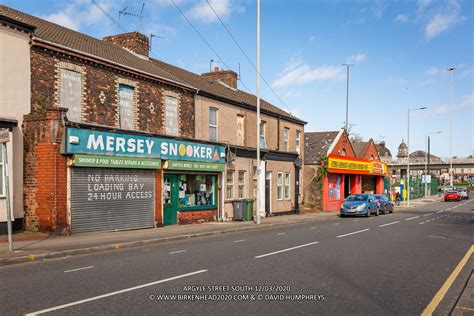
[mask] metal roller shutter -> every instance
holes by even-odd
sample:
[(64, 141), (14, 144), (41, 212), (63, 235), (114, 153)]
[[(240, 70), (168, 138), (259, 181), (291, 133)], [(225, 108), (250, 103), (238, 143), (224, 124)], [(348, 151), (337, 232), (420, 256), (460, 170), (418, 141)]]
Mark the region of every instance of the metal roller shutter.
[(77, 168), (72, 168), (71, 177), (71, 229), (72, 233), (122, 230), (154, 227), (154, 171), (141, 169), (117, 169), (95, 168)]

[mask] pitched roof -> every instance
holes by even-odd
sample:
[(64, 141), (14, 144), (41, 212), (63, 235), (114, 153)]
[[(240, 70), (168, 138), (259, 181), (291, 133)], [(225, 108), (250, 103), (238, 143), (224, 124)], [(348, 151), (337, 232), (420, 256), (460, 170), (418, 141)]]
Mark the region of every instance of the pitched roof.
[(375, 144), (377, 151), (378, 152), (380, 157), (385, 157), (387, 156), (392, 157), (391, 151), (384, 145), (380, 144)]
[[(410, 158), (425, 158), (427, 153), (426, 152), (421, 150), (416, 150), (418, 151), (413, 152), (410, 154)], [(430, 153), (430, 158), (433, 159), (440, 159), (440, 158)]]
[(356, 157), (363, 157), (365, 152), (367, 149), (369, 145), (369, 142), (352, 142), (352, 146), (356, 155)]
[[(223, 98), (247, 106), (254, 110), (256, 109), (257, 98), (253, 95), (242, 91), (226, 87), (220, 83), (171, 65), (159, 60), (142, 58), (116, 45), (75, 31), (56, 24), (8, 7), (0, 4), (0, 15), (36, 27), (34, 34), (34, 40), (43, 41), (71, 50), (116, 64), (149, 75), (183, 86), (197, 90), (208, 92), (212, 96)], [(263, 100), (261, 103), (262, 112), (266, 111), (276, 115), (280, 115), (285, 118), (304, 125), (306, 122), (275, 106)]]
[(338, 135), (339, 131), (327, 131), (325, 132), (305, 132), (304, 136), (305, 140), (304, 163), (307, 164), (316, 164), (319, 162), (319, 158), (325, 153), (326, 153)]

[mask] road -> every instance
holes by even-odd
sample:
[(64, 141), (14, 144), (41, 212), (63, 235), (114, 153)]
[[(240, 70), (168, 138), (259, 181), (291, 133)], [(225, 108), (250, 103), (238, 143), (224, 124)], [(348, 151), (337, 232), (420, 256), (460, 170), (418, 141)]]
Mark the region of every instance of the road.
[[(11, 266), (0, 267), (0, 315), (44, 314), (191, 314), (196, 315), (233, 314), (264, 315), (270, 314), (373, 315), (419, 315), (432, 299), (469, 248), (474, 244), (474, 201), (439, 203), (370, 218), (341, 218), (324, 222), (290, 225), (276, 228), (175, 242)], [(188, 297), (186, 301), (165, 301), (163, 294), (206, 294), (210, 296)]]

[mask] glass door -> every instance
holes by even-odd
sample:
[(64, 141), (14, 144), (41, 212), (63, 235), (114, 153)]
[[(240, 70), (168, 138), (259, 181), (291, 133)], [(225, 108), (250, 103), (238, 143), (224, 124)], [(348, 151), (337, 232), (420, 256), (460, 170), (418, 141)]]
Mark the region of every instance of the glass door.
[(178, 176), (170, 174), (164, 174), (163, 187), (163, 208), (164, 212), (163, 219), (163, 225), (172, 225), (177, 224), (178, 197)]

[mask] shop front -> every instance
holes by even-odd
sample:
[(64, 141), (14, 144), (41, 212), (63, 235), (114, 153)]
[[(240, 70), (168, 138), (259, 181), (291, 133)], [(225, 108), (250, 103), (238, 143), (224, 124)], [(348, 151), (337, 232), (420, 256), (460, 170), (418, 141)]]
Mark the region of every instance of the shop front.
[(219, 182), (221, 175), (225, 168), (225, 163), (211, 163), (168, 160), (164, 162), (163, 189), (163, 225), (183, 224), (204, 221), (213, 221), (219, 218)]
[(382, 194), (384, 191), (384, 177), (387, 173), (387, 168), (384, 163), (360, 158), (347, 157), (334, 155), (328, 155), (327, 172), (323, 182), (323, 211), (338, 211), (345, 198), (349, 195), (353, 194), (364, 193)]
[[(108, 231), (144, 228), (186, 222), (213, 219), (218, 209), (218, 178), (224, 167), (225, 148), (217, 145), (157, 137), (140, 134), (127, 134), (80, 128), (68, 128), (63, 142), (63, 154), (68, 155), (68, 208), (68, 222), (72, 233), (98, 231)], [(180, 217), (180, 213), (187, 214)]]

